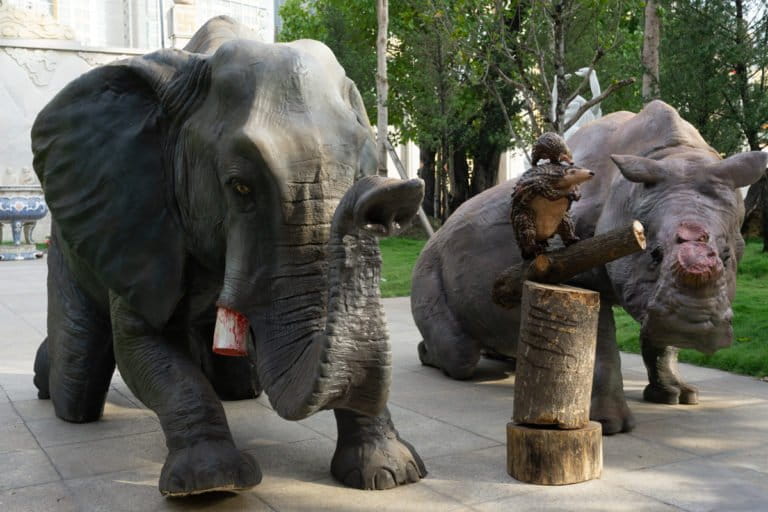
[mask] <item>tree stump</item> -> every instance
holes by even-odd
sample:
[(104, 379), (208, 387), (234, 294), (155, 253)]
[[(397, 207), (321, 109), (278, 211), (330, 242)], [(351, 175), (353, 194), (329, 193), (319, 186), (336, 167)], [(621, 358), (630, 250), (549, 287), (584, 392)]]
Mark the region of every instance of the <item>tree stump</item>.
[(508, 423), (507, 428), (507, 472), (518, 481), (542, 485), (562, 485), (582, 482), (600, 477), (602, 469), (602, 426), (596, 422), (589, 422), (586, 427), (574, 430), (564, 430), (532, 427)]
[(507, 424), (507, 470), (512, 477), (525, 482), (548, 485), (559, 485), (575, 483), (599, 477), (602, 470), (602, 431), (600, 423), (589, 422), (589, 415), (600, 300), (599, 293), (569, 286), (552, 285), (526, 281), (523, 286), (520, 334), (518, 340), (513, 417), (514, 423)]
[(574, 287), (543, 284), (525, 281), (521, 306), (521, 323), (517, 351), (513, 419), (517, 424), (554, 425), (562, 429), (579, 429), (588, 423), (596, 343), (598, 316), (600, 304), (599, 293)]

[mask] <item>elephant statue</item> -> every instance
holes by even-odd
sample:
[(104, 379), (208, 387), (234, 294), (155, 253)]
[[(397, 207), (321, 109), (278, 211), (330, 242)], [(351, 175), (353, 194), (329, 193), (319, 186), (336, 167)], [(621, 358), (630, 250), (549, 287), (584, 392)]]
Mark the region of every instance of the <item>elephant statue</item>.
[[(360, 94), (326, 45), (308, 40), (284, 44), (263, 44), (230, 18), (210, 19), (183, 50), (163, 50), (96, 68), (70, 83), (39, 113), (32, 130), (33, 161), (54, 220), (48, 264), (48, 337), (37, 351), (34, 380), (41, 398), (51, 398), (57, 416), (73, 423), (99, 420), (115, 365), (132, 392), (160, 418), (169, 451), (158, 484), (163, 496), (183, 496), (219, 490), (245, 490), (261, 482), (257, 461), (236, 448), (220, 400), (250, 398), (263, 388), (278, 415), (296, 421), (323, 409), (334, 409), (339, 436), (330, 469), (335, 478), (351, 487), (380, 490), (419, 480), (427, 472), (417, 452), (399, 437), (386, 406), (391, 378), (391, 353), (379, 289), (381, 257), (376, 237), (391, 235), (415, 216), (423, 196), (423, 182), (376, 177), (375, 142)], [(232, 311), (249, 322), (247, 357), (226, 357), (210, 352), (218, 311)]]
[[(735, 291), (736, 268), (745, 246), (739, 230), (745, 212), (739, 188), (756, 182), (765, 171), (768, 153), (748, 152), (723, 159), (673, 107), (655, 100), (638, 113), (616, 112), (582, 127), (568, 141), (576, 165), (595, 171), (595, 177), (581, 186), (581, 200), (573, 205), (571, 215), (580, 239), (630, 225), (635, 218), (645, 226), (648, 250), (615, 261), (574, 278), (573, 284), (601, 292), (596, 359), (590, 416), (602, 424), (605, 435), (632, 430), (635, 422), (625, 400), (612, 308), (620, 305), (641, 323), (642, 356), (650, 379), (643, 396), (646, 401), (673, 404), (697, 404), (697, 390), (683, 381), (677, 370), (677, 347), (695, 348), (709, 353), (732, 343), (731, 306)], [(505, 310), (491, 301), (493, 281), (503, 270), (522, 261), (509, 218), (511, 194), (516, 182), (512, 180), (495, 186), (461, 205), (426, 245), (413, 270), (412, 315), (424, 339), (417, 348), (422, 363), (440, 368), (454, 379), (470, 378), (482, 353), (490, 357), (515, 358), (520, 321), (520, 306)]]

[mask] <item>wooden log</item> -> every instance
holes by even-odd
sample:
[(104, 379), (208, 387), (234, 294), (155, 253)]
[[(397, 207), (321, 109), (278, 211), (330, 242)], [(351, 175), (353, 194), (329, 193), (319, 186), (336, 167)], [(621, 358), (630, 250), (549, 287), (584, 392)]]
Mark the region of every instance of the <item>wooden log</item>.
[(567, 286), (551, 285), (526, 281), (522, 296), (521, 323), (517, 349), (513, 420), (519, 424), (556, 426), (562, 429), (576, 429), (584, 427), (589, 421), (589, 413), (595, 355), (600, 296), (598, 292)]
[(645, 249), (646, 243), (643, 225), (635, 220), (630, 226), (613, 230), (578, 242), (564, 248), (538, 255), (531, 261), (527, 261), (511, 266), (502, 272), (493, 284), (492, 299), (498, 305), (509, 308), (518, 305), (521, 294), (522, 283), (527, 280), (545, 283), (561, 283), (592, 268)]
[(562, 485), (582, 482), (600, 477), (603, 465), (602, 444), (602, 428), (599, 422), (589, 422), (586, 427), (574, 430), (545, 429), (507, 423), (507, 470), (509, 475), (518, 480), (529, 483), (543, 485)]

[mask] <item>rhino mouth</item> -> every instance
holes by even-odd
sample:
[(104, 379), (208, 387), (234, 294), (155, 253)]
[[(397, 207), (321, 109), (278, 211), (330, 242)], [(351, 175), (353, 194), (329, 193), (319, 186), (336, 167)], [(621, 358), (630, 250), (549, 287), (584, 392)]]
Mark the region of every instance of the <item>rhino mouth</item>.
[(730, 346), (733, 340), (732, 315), (731, 302), (728, 296), (725, 279), (720, 279), (717, 286), (710, 289), (709, 293), (698, 293), (669, 286), (658, 286), (641, 320), (641, 340), (653, 346), (666, 346), (670, 345), (681, 348), (692, 348), (710, 354), (720, 349)]

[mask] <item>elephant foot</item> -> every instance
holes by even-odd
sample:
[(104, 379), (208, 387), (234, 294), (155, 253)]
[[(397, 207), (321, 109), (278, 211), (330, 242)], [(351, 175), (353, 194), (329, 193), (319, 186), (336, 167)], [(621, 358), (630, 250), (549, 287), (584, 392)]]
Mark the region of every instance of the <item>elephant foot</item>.
[(590, 419), (601, 423), (603, 435), (612, 435), (617, 433), (633, 431), (636, 425), (635, 419), (623, 396), (619, 397), (603, 396), (593, 396), (591, 402)]
[(331, 472), (335, 479), (349, 487), (368, 490), (381, 490), (419, 481), (427, 472), (423, 462), (412, 446), (400, 438), (387, 413), (377, 417), (366, 417), (349, 411), (335, 410), (339, 432), (336, 450), (332, 459)]
[(648, 384), (643, 391), (643, 399), (648, 402), (674, 405), (678, 404), (689, 405), (694, 405), (698, 404), (698, 389), (692, 386), (682, 383), (668, 384), (663, 385), (653, 384)]
[(262, 477), (260, 469), (254, 458), (249, 454), (238, 451), (230, 440), (215, 440), (202, 442), (170, 452), (160, 474), (159, 489), (163, 496), (172, 497), (181, 497), (217, 491), (240, 491), (250, 489), (259, 483)]
[(34, 366), (34, 374), (33, 382), (38, 390), (38, 399), (50, 399), (49, 378), (50, 369), (48, 353), (48, 340), (46, 337), (37, 350)]

